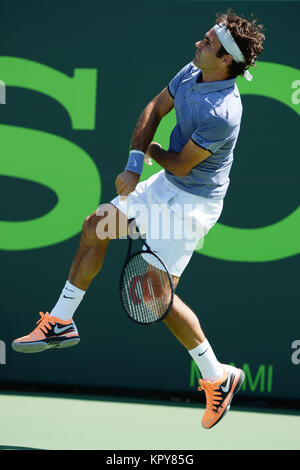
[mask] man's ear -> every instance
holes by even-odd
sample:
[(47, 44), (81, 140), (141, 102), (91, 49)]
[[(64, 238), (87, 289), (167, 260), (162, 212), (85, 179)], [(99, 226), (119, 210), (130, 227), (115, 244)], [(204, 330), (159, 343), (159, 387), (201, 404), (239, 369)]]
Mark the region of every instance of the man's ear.
[(233, 60), (233, 56), (231, 54), (227, 54), (222, 57), (222, 62), (227, 66), (231, 65), (231, 64)]

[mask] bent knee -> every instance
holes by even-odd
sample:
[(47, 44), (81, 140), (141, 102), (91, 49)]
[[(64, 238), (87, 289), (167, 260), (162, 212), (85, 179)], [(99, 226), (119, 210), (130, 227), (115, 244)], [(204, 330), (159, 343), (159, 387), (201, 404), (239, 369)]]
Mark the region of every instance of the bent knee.
[(127, 230), (128, 222), (126, 216), (120, 212), (115, 206), (110, 203), (104, 203), (99, 206), (96, 211), (87, 217), (84, 222), (83, 226), (83, 230), (85, 234), (89, 237), (96, 238), (99, 240), (106, 240), (115, 239), (127, 235)]

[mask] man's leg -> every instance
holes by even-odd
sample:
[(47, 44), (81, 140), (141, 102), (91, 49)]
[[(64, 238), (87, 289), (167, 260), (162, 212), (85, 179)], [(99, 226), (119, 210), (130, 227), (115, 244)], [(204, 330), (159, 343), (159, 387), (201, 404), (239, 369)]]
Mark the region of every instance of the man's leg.
[(110, 239), (118, 238), (117, 233), (109, 238), (104, 238), (100, 239), (97, 233), (97, 227), (103, 218), (107, 219), (109, 225), (111, 222), (110, 217), (118, 218), (120, 214), (123, 216), (115, 207), (110, 204), (107, 204), (107, 211), (110, 215), (97, 215), (97, 211), (85, 219), (79, 246), (72, 263), (68, 277), (69, 282), (81, 290), (86, 291), (90, 285), (92, 281), (100, 271), (102, 267)]
[(16, 339), (12, 344), (13, 349), (19, 352), (38, 352), (43, 351), (51, 347), (68, 347), (76, 345), (80, 339), (77, 329), (73, 320), (73, 316), (83, 298), (86, 291), (94, 278), (100, 271), (103, 264), (108, 245), (110, 240), (118, 238), (127, 234), (128, 224), (127, 217), (111, 204), (102, 204), (97, 211), (85, 219), (82, 230), (80, 243), (72, 264), (67, 281), (57, 302), (50, 314), (41, 314), (39, 325), (33, 332), (26, 336)]
[(108, 246), (109, 241), (127, 235), (128, 227), (128, 222), (126, 216), (110, 203), (103, 204), (92, 214), (86, 218), (84, 222), (79, 246), (74, 258), (68, 275), (68, 279), (66, 284), (57, 303), (51, 312), (50, 316), (55, 316), (66, 320), (73, 316), (86, 291), (90, 285), (92, 281), (100, 271), (102, 267)]
[[(223, 365), (216, 359), (215, 355), (204, 334), (197, 316), (175, 293), (172, 309), (165, 319), (164, 322), (169, 329), (187, 350), (195, 361), (199, 368), (203, 378), (210, 380), (215, 380), (223, 376)], [(176, 287), (179, 281), (178, 277), (172, 276), (174, 287)]]
[(175, 294), (172, 308), (170, 312), (167, 316), (164, 322), (170, 330), (187, 350), (191, 350), (200, 344), (206, 339), (202, 330), (198, 319), (194, 312), (186, 305), (182, 301), (179, 297)]
[[(230, 407), (231, 401), (234, 395), (240, 388), (244, 379), (244, 374), (242, 370), (228, 365), (223, 365), (217, 360), (215, 355), (202, 330), (198, 319), (194, 312), (186, 305), (181, 300), (177, 295), (175, 295), (172, 309), (163, 321), (170, 330), (188, 351), (195, 362), (198, 366), (202, 376), (200, 380), (200, 390), (205, 390), (207, 406), (202, 419), (202, 426), (207, 429), (211, 428), (219, 422), (225, 415)], [(173, 276), (174, 287), (177, 286), (179, 279)]]

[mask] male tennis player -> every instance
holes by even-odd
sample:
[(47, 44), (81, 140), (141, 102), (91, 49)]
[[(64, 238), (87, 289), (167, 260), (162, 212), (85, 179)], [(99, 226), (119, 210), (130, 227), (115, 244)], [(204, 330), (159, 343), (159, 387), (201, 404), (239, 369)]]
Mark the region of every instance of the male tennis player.
[[(66, 284), (56, 304), (50, 313), (42, 314), (33, 332), (13, 342), (12, 347), (19, 352), (38, 352), (48, 348), (73, 346), (79, 342), (79, 334), (72, 318), (91, 282), (101, 269), (109, 241), (127, 234), (128, 218), (133, 217), (142, 225), (145, 221), (137, 214), (136, 209), (141, 204), (147, 205), (149, 213), (151, 204), (158, 203), (168, 208), (174, 207), (174, 201), (182, 210), (177, 216), (184, 220), (189, 235), (192, 230), (203, 227), (205, 234), (216, 222), (220, 216), (229, 182), (229, 174), (233, 159), (233, 153), (239, 133), (242, 111), (241, 99), (235, 81), (239, 74), (251, 81), (248, 67), (254, 65), (257, 57), (263, 50), (262, 26), (242, 18), (230, 11), (216, 19), (216, 23), (196, 45), (196, 52), (193, 61), (184, 67), (159, 94), (150, 102), (141, 115), (135, 128), (128, 162), (124, 171), (117, 177), (115, 182), (118, 195), (111, 203), (103, 204), (84, 221), (80, 244), (72, 264)], [(203, 428), (212, 428), (228, 411), (233, 396), (238, 390), (244, 379), (243, 371), (219, 362), (202, 330), (197, 316), (175, 295), (172, 308), (164, 322), (186, 349), (199, 367), (202, 376), (199, 389), (205, 391), (207, 405), (202, 421)], [(167, 240), (152, 238), (148, 227), (147, 242), (158, 254), (168, 268), (176, 286), (199, 241), (197, 237), (191, 241), (190, 237), (172, 238)], [(174, 106), (176, 111), (177, 123), (170, 137), (170, 145), (168, 151), (163, 150), (159, 144), (151, 142), (160, 121)], [(138, 183), (143, 168), (144, 158), (154, 160), (164, 169), (146, 181)], [(117, 219), (117, 231), (108, 238), (99, 236), (99, 222), (108, 222)], [(119, 196), (128, 196), (125, 200)]]

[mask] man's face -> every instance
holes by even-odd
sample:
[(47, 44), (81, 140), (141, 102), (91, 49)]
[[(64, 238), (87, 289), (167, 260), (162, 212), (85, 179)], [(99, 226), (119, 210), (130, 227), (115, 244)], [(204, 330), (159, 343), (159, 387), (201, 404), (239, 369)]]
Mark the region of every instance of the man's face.
[(220, 48), (221, 44), (214, 29), (212, 27), (206, 34), (203, 40), (201, 40), (195, 43), (196, 53), (193, 62), (195, 66), (203, 70), (211, 71), (215, 71), (219, 69), (221, 60), (220, 58), (216, 57), (216, 55)]

